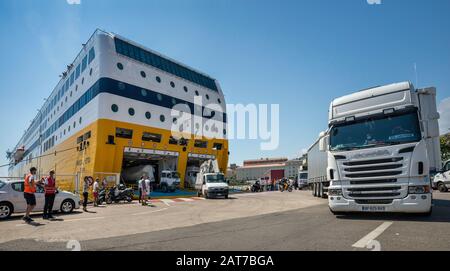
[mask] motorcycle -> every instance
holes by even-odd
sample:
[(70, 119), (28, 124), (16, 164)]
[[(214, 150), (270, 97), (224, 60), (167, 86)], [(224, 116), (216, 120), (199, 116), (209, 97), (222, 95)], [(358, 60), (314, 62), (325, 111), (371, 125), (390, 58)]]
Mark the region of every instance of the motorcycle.
[(260, 181), (256, 181), (252, 186), (251, 188), (251, 192), (255, 193), (260, 192), (262, 192), (262, 187), (259, 182)]
[(100, 190), (98, 194), (97, 204), (100, 205), (102, 205), (105, 201), (106, 203), (109, 196), (108, 192), (106, 188), (104, 188)]
[(133, 190), (130, 188), (126, 188), (125, 185), (121, 184), (117, 187), (117, 186), (112, 187), (109, 191), (109, 195), (106, 199), (106, 203), (108, 204), (112, 204), (112, 202), (119, 203), (120, 201), (124, 201), (131, 202), (133, 198)]
[(280, 192), (282, 192), (286, 191), (291, 192), (293, 191), (293, 187), (290, 181), (288, 180), (281, 180), (279, 184), (279, 188)]

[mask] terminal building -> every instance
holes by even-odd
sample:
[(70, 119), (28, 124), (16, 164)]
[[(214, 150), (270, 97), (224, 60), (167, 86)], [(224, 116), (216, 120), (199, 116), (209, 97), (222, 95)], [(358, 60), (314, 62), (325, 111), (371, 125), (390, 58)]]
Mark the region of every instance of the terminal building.
[(243, 166), (236, 168), (236, 180), (247, 181), (256, 180), (266, 176), (272, 171), (282, 172), (281, 177), (296, 178), (298, 174), (298, 171), (303, 162), (299, 159), (290, 160), (287, 158), (260, 158), (262, 159), (251, 160), (247, 160), (243, 162)]
[(156, 182), (162, 170), (173, 170), (179, 173), (182, 188), (187, 167), (199, 167), (204, 160), (216, 158), (222, 172), (226, 172), (229, 156), (226, 121), (226, 106), (223, 92), (217, 80), (188, 66), (118, 35), (97, 30), (83, 47), (75, 59), (62, 74), (59, 82), (55, 87), (23, 136), (18, 142), (14, 150), (8, 153), (10, 160), (9, 177), (23, 177), (32, 166), (37, 167), (39, 176), (46, 174), (51, 170), (55, 170), (60, 184), (65, 182), (70, 190), (85, 176), (100, 177), (108, 177), (108, 181), (120, 181), (122, 170), (139, 165), (152, 165), (156, 170)]

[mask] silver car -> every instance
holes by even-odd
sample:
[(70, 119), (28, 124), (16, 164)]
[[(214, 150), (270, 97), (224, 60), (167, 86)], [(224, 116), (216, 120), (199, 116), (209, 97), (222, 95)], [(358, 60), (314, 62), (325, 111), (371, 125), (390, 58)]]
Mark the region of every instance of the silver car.
[[(23, 195), (24, 187), (24, 181), (10, 181), (0, 180), (0, 220), (8, 218), (14, 213), (25, 213), (27, 205)], [(60, 211), (65, 214), (70, 213), (75, 209), (78, 209), (80, 200), (79, 196), (69, 192), (63, 191), (58, 191), (56, 195), (53, 207), (53, 211)], [(45, 197), (43, 188), (38, 186), (35, 194), (36, 198), (36, 206), (33, 212), (43, 212), (44, 204)]]

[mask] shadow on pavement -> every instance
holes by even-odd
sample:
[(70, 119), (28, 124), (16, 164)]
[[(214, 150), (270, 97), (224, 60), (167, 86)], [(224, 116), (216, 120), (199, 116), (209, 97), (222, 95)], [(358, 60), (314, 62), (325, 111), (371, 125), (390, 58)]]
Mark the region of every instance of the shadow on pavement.
[(335, 216), (339, 219), (358, 220), (385, 220), (398, 221), (437, 222), (445, 222), (450, 223), (450, 200), (438, 199), (433, 199), (433, 213), (429, 216), (421, 214), (394, 213), (348, 213)]

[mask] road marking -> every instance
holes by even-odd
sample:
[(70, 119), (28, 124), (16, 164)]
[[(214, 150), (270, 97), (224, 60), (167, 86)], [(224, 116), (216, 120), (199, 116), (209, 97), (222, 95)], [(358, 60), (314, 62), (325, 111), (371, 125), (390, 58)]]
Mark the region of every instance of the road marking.
[(393, 222), (385, 222), (368, 234), (361, 239), (359, 241), (352, 245), (352, 247), (359, 248), (366, 248), (369, 243), (370, 243), (383, 233), (383, 232), (393, 224)]
[(170, 199), (161, 199), (161, 200), (165, 205), (170, 206), (169, 202), (170, 203), (173, 203), (174, 201)]
[(170, 208), (162, 208), (162, 209), (151, 211), (144, 212), (132, 214), (133, 216), (140, 215), (149, 214), (163, 211), (168, 209)]
[(180, 201), (188, 202), (192, 202), (196, 200), (189, 198), (179, 198)]
[(70, 222), (78, 221), (93, 220), (97, 220), (106, 218), (104, 217), (94, 217), (92, 218), (82, 218), (76, 219), (64, 220), (61, 222)]

